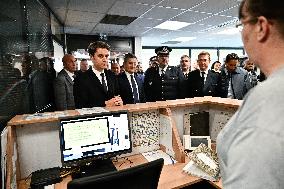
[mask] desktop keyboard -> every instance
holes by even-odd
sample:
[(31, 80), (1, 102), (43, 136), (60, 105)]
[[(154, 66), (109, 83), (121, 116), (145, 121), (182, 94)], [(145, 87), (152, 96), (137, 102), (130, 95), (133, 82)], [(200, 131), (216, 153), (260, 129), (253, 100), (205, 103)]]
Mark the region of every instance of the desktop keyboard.
[(30, 187), (31, 185), (31, 189), (36, 189), (43, 188), (43, 187), (48, 185), (57, 183), (62, 181), (61, 174), (61, 168), (59, 167), (52, 167), (54, 168), (43, 169), (36, 171), (32, 173), (31, 182)]

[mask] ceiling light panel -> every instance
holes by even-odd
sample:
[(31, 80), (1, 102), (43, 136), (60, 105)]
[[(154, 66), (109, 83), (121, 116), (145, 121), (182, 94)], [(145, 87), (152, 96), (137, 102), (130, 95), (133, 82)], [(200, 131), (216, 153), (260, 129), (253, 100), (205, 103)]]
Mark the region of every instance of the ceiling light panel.
[[(152, 8), (152, 6), (140, 4), (125, 2), (121, 1), (117, 1), (112, 7), (109, 11), (108, 14), (120, 15), (132, 17), (138, 17), (145, 13), (148, 10)], [(116, 7), (120, 7), (119, 9)]]
[(158, 29), (155, 28), (151, 29), (145, 33), (144, 34), (143, 36), (155, 36), (159, 38), (164, 35), (168, 34), (170, 31), (168, 30)]
[(155, 28), (161, 29), (172, 30), (178, 30), (191, 24), (191, 23), (184, 22), (172, 21), (167, 21), (165, 22), (164, 22), (154, 27)]

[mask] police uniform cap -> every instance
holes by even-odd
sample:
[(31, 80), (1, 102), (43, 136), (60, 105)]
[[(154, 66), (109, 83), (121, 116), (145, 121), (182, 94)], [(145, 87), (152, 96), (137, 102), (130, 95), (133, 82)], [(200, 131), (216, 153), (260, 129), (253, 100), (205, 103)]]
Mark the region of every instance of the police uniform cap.
[(168, 55), (172, 50), (170, 47), (166, 46), (163, 46), (159, 47), (155, 49), (155, 53), (158, 55), (161, 54)]

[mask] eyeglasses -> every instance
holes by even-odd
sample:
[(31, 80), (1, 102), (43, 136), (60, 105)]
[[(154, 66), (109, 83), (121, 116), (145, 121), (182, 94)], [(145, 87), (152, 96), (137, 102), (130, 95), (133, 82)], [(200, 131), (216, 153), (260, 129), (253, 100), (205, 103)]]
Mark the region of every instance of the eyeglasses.
[(253, 18), (249, 19), (245, 21), (241, 22), (239, 19), (238, 21), (235, 26), (235, 27), (239, 29), (240, 33), (243, 29), (245, 24), (248, 23), (256, 23), (258, 19), (259, 18)]

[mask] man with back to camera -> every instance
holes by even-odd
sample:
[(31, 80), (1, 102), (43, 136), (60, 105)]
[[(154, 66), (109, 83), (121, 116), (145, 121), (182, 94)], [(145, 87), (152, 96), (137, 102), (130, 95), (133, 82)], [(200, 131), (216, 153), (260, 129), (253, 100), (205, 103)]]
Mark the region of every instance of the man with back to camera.
[(135, 73), (137, 64), (138, 64), (138, 61), (136, 56), (130, 53), (129, 53), (125, 55), (123, 65), (126, 71), (118, 75), (119, 87), (120, 91), (120, 95), (122, 99), (124, 104), (133, 104), (138, 103), (145, 102), (144, 96), (143, 81), (141, 77), (140, 77)]
[(76, 60), (74, 56), (69, 54), (67, 54), (62, 58), (63, 66), (64, 68), (58, 73), (57, 77), (54, 82), (54, 93), (55, 99), (56, 109), (62, 111), (62, 110), (66, 110), (75, 109), (75, 106), (73, 93), (74, 77), (74, 73), (76, 69)]
[(209, 69), (209, 65), (211, 60), (210, 58), (210, 54), (206, 51), (202, 51), (198, 56), (198, 60), (197, 61), (199, 69), (190, 72), (188, 76), (187, 83), (187, 97), (193, 98), (192, 97), (213, 96), (220, 96), (219, 87), (220, 89), (220, 78), (219, 74), (216, 73)]
[(155, 49), (155, 53), (157, 54), (159, 66), (158, 68), (152, 67), (148, 69), (145, 73), (144, 84), (144, 86), (146, 101), (150, 101), (171, 100), (177, 99), (183, 97), (182, 88), (182, 86), (183, 78), (181, 70), (173, 66), (169, 66), (168, 64), (169, 60), (169, 53), (170, 53), (172, 49), (171, 48), (166, 46), (162, 46)]
[(241, 34), (245, 49), (251, 61), (253, 61), (268, 78), (260, 84), (256, 86), (251, 90), (247, 94), (240, 108), (227, 124), (221, 131), (217, 139), (217, 149), (221, 173), (223, 189), (234, 188), (256, 189), (260, 188), (279, 189), (284, 189), (284, 152), (283, 148), (284, 140), (284, 131), (283, 127), (284, 119), (283, 115), (284, 109), (284, 32), (284, 1), (272, 0), (243, 0), (240, 5), (239, 17), (240, 23), (236, 26), (242, 26)]
[(114, 106), (123, 105), (122, 99), (118, 96), (119, 92), (119, 88), (117, 79), (115, 75), (109, 70), (107, 70), (108, 61), (110, 52), (110, 48), (108, 44), (104, 42), (100, 41), (95, 42), (90, 44), (88, 48), (88, 52), (93, 63), (93, 66), (87, 70), (85, 74), (78, 75), (75, 80), (74, 85), (74, 93), (76, 108), (100, 107), (107, 106)]

